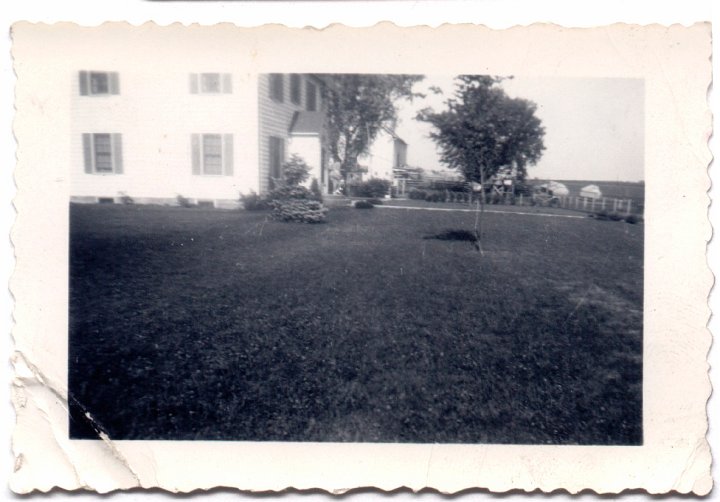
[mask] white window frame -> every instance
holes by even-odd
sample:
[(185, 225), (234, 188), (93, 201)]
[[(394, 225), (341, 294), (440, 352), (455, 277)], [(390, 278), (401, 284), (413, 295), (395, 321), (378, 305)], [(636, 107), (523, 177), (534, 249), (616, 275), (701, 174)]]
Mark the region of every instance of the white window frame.
[[(220, 177), (233, 176), (234, 150), (234, 134), (212, 133), (198, 133), (191, 136), (192, 174), (205, 177)], [(220, 172), (207, 172), (205, 147), (206, 139), (211, 136), (217, 136), (220, 140)]]
[[(122, 150), (122, 135), (117, 133), (104, 133), (83, 133), (82, 137), (84, 164), (84, 171), (86, 174), (99, 175), (115, 175), (123, 173)], [(107, 136), (110, 143), (110, 154), (111, 170), (98, 170), (98, 163), (97, 142), (99, 136)]]
[[(116, 72), (107, 71), (83, 70), (79, 72), (79, 80), (80, 96), (105, 96), (118, 95), (120, 94), (119, 85), (119, 74)], [(99, 91), (93, 88), (93, 84), (94, 76), (104, 76), (106, 81), (106, 89)]]
[[(233, 90), (232, 83), (232, 73), (208, 72), (204, 72), (202, 73), (192, 73), (189, 75), (190, 89), (191, 94), (213, 95), (228, 94), (232, 94)], [(209, 89), (206, 85), (207, 79), (212, 76), (217, 78), (218, 84), (217, 88), (213, 89)]]

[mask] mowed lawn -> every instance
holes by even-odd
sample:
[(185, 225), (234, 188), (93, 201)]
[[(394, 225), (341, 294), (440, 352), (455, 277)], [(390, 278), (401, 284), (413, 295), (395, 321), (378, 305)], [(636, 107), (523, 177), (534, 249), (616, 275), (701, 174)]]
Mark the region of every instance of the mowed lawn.
[(642, 440), (642, 351), (643, 227), (619, 222), (493, 213), (486, 214), (484, 256), (466, 242), (422, 238), (450, 229), (473, 229), (474, 214), (376, 208), (371, 210), (331, 209), (327, 225), (309, 225), (274, 222), (265, 213), (142, 206), (75, 205), (71, 206), (70, 351), (71, 436), (97, 437), (84, 413), (93, 417), (93, 426), (117, 439), (175, 439), (572, 444), (640, 444)]

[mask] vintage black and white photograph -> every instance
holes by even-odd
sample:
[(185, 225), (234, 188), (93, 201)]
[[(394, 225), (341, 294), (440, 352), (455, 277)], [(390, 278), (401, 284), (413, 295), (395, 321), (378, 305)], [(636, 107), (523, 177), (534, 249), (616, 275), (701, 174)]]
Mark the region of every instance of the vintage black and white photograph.
[[(52, 476), (58, 486), (71, 487), (81, 471), (100, 490), (139, 486), (185, 491), (225, 485), (249, 490), (429, 487), (451, 493), (469, 488), (616, 492), (629, 487), (706, 492), (706, 458), (706, 294), (713, 280), (705, 264), (707, 165), (705, 27), (570, 31), (540, 26), (500, 32), (479, 28), (407, 29), (388, 25), (367, 29), (294, 30), (290, 29), (109, 24), (96, 28), (19, 25), (14, 35), (19, 85), (18, 105), (32, 120), (19, 121), (18, 213), (24, 225), (17, 230), (19, 280), (14, 281), (20, 342), (16, 406), (22, 417), (18, 443), (25, 459), (38, 458), (31, 432), (48, 427), (74, 471)], [(20, 487), (36, 485), (31, 464), (19, 470)], [(666, 58), (659, 67), (647, 47)]]
[(271, 73), (240, 75), (230, 66), (193, 62), (165, 71), (160, 60), (155, 71), (114, 71), (111, 65), (79, 67), (69, 84), (73, 115), (70, 223), (69, 383), (71, 437), (93, 439), (101, 432), (115, 439), (201, 439), (287, 441), (640, 445), (642, 441), (643, 223), (643, 80), (523, 78), (510, 75), (452, 75)]

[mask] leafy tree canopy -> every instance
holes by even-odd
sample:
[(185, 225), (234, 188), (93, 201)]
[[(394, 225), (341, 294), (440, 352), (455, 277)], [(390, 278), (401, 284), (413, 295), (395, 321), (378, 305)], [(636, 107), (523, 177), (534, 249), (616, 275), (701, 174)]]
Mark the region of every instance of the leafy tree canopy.
[(441, 160), (451, 167), (460, 170), (468, 181), (481, 182), (497, 173), (500, 168), (506, 167), (515, 168), (520, 179), (524, 179), (527, 173), (527, 166), (535, 164), (541, 157), (544, 147), (543, 139), (545, 131), (539, 118), (535, 116), (537, 106), (533, 102), (523, 99), (509, 97), (499, 84), (503, 79), (498, 77), (474, 75), (456, 76), (456, 89), (453, 98), (446, 100), (447, 110), (437, 112), (428, 108), (419, 112), (417, 119), (432, 124), (434, 128), (430, 135), (440, 148)]
[(425, 77), (417, 75), (342, 74), (333, 74), (325, 77), (327, 84), (323, 89), (326, 108), (329, 146), (333, 158), (341, 164), (341, 171), (344, 176), (356, 167), (358, 157), (366, 152), (383, 127), (393, 128), (397, 118), (396, 101), (401, 98), (410, 99), (420, 95), (412, 92), (412, 85)]

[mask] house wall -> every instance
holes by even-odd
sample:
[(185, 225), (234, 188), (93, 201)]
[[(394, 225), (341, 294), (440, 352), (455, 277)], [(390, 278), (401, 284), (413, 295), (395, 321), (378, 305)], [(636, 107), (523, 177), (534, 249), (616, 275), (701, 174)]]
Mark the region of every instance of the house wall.
[(320, 184), (322, 175), (321, 170), (321, 142), (319, 136), (307, 136), (294, 136), (289, 140), (288, 147), (288, 152), (296, 154), (303, 158), (310, 168), (309, 178), (305, 184), (308, 188), (315, 177)]
[[(259, 158), (259, 189), (262, 193), (268, 190), (269, 182), (270, 148), (269, 138), (272, 136), (284, 138), (286, 142), (286, 160), (293, 153), (301, 153), (292, 151), (287, 143), (290, 137), (289, 132), (294, 113), (306, 110), (306, 96), (307, 82), (311, 81), (317, 85), (317, 109), (321, 110), (323, 105), (320, 90), (320, 83), (309, 75), (301, 75), (301, 96), (300, 103), (296, 104), (291, 101), (290, 90), (290, 74), (283, 74), (283, 102), (278, 102), (271, 97), (270, 80), (271, 74), (259, 74), (257, 84), (258, 108), (259, 115), (258, 130)], [(320, 159), (312, 160), (304, 157), (305, 161), (310, 165), (313, 170), (320, 171)], [(298, 145), (304, 143), (299, 141)]]
[(394, 141), (392, 137), (385, 132), (380, 132), (371, 146), (368, 153), (362, 156), (358, 160), (359, 164), (364, 165), (368, 167), (368, 171), (362, 179), (377, 178), (385, 179), (391, 181), (393, 180), (394, 150)]
[[(258, 168), (258, 139), (256, 122), (258, 117), (257, 78), (247, 74), (232, 74), (232, 94), (190, 94), (190, 73), (215, 72), (233, 73), (231, 67), (209, 64), (207, 58), (187, 56), (181, 61), (170, 61), (140, 53), (122, 60), (116, 58), (106, 61), (100, 52), (88, 51), (83, 70), (119, 72), (119, 95), (97, 96), (81, 96), (78, 71), (70, 75), (72, 125), (71, 142), (71, 196), (78, 199), (97, 197), (116, 197), (122, 192), (136, 199), (175, 199), (178, 194), (191, 199), (236, 201), (239, 193), (259, 189)], [(205, 133), (233, 134), (233, 175), (192, 175), (192, 152), (191, 135)], [(120, 133), (122, 137), (123, 174), (85, 174), (82, 138), (82, 133)]]

